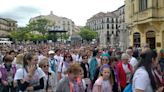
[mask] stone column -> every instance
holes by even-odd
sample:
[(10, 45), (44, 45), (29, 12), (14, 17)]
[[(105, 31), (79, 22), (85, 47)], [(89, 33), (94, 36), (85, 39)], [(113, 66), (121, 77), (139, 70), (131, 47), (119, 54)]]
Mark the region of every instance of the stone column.
[(106, 47), (107, 40), (106, 37), (107, 39), (106, 35), (106, 31), (105, 30), (101, 30), (100, 33), (100, 46), (101, 48)]

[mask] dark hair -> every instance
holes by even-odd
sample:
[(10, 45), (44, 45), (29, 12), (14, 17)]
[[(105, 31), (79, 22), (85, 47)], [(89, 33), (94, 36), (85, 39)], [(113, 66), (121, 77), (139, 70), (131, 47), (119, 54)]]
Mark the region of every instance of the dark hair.
[(88, 59), (88, 55), (85, 53), (82, 54), (82, 58), (83, 60), (86, 56)]
[(56, 49), (55, 52), (56, 54), (59, 50), (60, 52), (60, 49)]
[(131, 46), (129, 46), (128, 49), (133, 49), (133, 47)]
[(115, 57), (114, 56), (110, 57), (109, 61), (109, 65), (114, 62), (117, 62), (119, 60)]
[(93, 57), (97, 56), (98, 52), (98, 50), (94, 50), (93, 53)]
[(67, 52), (67, 53), (64, 54), (64, 58), (63, 61), (65, 61), (67, 56), (70, 56), (70, 61), (73, 61), (73, 59), (71, 54)]
[(157, 52), (155, 51), (150, 50), (145, 52), (140, 55), (141, 59), (140, 63), (139, 63), (137, 68), (142, 67), (140, 66), (144, 66), (146, 71), (147, 71), (151, 82), (151, 85), (154, 91), (157, 89), (156, 85), (152, 72), (152, 59), (158, 58), (157, 57)]
[(32, 60), (34, 55), (36, 54), (33, 53), (26, 53), (23, 58), (23, 67), (27, 66), (28, 65), (28, 61), (31, 61)]
[(14, 50), (10, 50), (9, 53), (9, 54), (14, 53), (16, 52)]
[(10, 55), (5, 55), (3, 58), (3, 62), (7, 62), (7, 61), (11, 62), (15, 59)]

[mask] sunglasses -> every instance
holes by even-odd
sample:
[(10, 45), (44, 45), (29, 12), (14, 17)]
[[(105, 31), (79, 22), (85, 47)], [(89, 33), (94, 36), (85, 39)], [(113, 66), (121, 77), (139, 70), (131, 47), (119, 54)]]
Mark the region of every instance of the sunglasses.
[(44, 68), (49, 67), (49, 65), (45, 65), (43, 66)]
[(103, 59), (101, 60), (106, 60), (107, 61), (109, 59)]

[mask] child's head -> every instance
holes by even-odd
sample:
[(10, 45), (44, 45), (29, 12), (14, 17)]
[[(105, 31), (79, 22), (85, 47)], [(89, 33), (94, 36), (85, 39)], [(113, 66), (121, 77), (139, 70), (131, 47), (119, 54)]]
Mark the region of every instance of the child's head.
[(102, 67), (101, 65), (100, 72), (104, 80), (105, 78), (105, 80), (109, 79), (110, 75), (110, 68), (108, 64), (104, 64)]
[(79, 77), (81, 70), (80, 65), (76, 63), (72, 63), (74, 64), (70, 64), (70, 66), (67, 70), (68, 75), (71, 80), (75, 80)]

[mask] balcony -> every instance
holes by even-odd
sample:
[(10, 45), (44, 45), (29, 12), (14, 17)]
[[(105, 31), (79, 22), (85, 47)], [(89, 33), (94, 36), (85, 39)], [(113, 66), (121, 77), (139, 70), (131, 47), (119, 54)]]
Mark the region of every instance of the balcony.
[(132, 17), (132, 22), (133, 20), (134, 25), (137, 24), (141, 24), (146, 23), (152, 21), (160, 21), (158, 20), (159, 18), (159, 13), (158, 15), (159, 12), (157, 8), (152, 8), (154, 7), (150, 8), (149, 8), (143, 11), (135, 13)]

